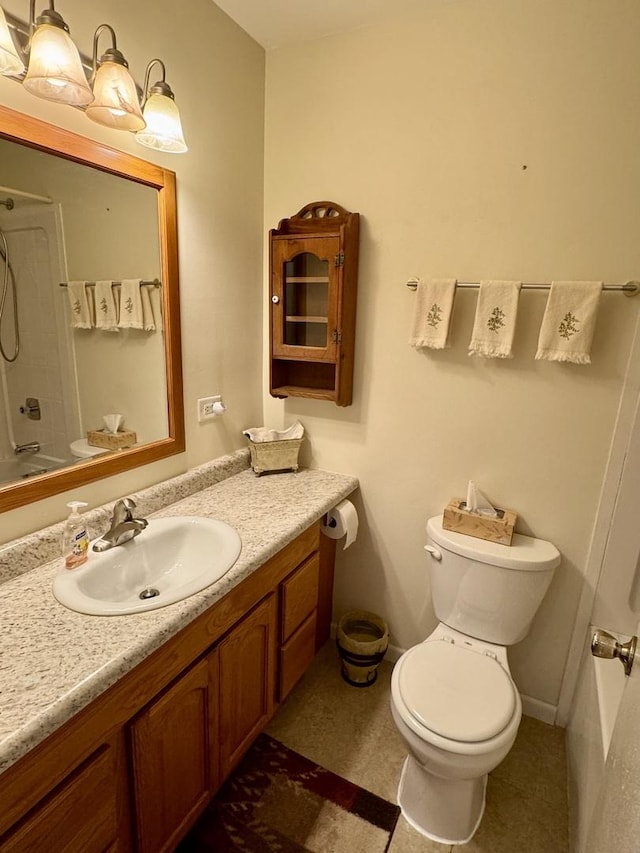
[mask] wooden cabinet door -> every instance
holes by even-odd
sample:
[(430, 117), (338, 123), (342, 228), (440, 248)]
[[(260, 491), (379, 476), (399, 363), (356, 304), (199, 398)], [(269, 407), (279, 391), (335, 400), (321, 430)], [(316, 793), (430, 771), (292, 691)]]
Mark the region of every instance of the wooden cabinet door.
[(211, 733), (215, 718), (216, 705), (213, 695), (217, 653), (215, 649), (208, 657), (195, 665), (136, 718), (130, 727), (138, 849), (144, 853), (173, 850), (177, 842), (209, 801), (211, 795), (216, 742)]
[(342, 274), (340, 236), (306, 236), (297, 238), (274, 239), (272, 250), (273, 279), (272, 284), (272, 304), (273, 354), (279, 357), (305, 359), (312, 361), (335, 361), (337, 357), (339, 288)]
[(219, 728), (220, 776), (224, 779), (235, 766), (255, 737), (267, 723), (274, 711), (275, 681), (276, 596), (272, 594), (265, 599), (246, 617), (236, 626), (218, 646)]
[(68, 853), (100, 853), (107, 849), (117, 851), (128, 849), (128, 827), (119, 825), (126, 817), (122, 812), (119, 799), (124, 792), (120, 786), (126, 785), (126, 777), (122, 778), (122, 763), (119, 758), (119, 747), (116, 741), (103, 745), (58, 786), (51, 793), (40, 806), (36, 807), (20, 824), (17, 829), (0, 840), (1, 853), (41, 853), (48, 850), (64, 851)]

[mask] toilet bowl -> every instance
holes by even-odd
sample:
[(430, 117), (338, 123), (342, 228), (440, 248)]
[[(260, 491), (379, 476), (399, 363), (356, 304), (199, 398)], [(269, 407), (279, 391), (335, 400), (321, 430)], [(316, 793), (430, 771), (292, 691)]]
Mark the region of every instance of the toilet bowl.
[(398, 793), (399, 804), (407, 821), (425, 835), (443, 844), (463, 844), (472, 837), (483, 816), (487, 774), (501, 762), (510, 750), (516, 737), (522, 711), (520, 696), (511, 678), (504, 648), (474, 640), (440, 623), (428, 639), (404, 653), (394, 668), (391, 687), (391, 708), (394, 721), (409, 753), (404, 765)]
[(550, 542), (515, 534), (510, 547), (442, 529), (442, 516), (427, 521), (429, 573), (434, 610), (440, 622), (428, 638), (405, 652), (394, 666), (391, 687), (391, 711), (395, 723), (409, 753), (404, 764), (398, 790), (398, 802), (407, 821), (425, 836), (443, 844), (462, 844), (469, 841), (480, 824), (484, 810), (487, 775), (506, 757), (515, 740), (522, 713), (521, 699), (508, 667), (507, 647), (526, 636), (534, 616), (546, 592), (561, 555)]
[(86, 438), (73, 440), (69, 445), (72, 456), (77, 459), (86, 459), (109, 452), (106, 449), (93, 446), (89, 444)]

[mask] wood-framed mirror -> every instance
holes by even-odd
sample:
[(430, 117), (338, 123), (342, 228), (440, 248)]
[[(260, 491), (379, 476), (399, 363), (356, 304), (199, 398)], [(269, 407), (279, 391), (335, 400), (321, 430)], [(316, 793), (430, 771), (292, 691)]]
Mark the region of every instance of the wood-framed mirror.
[[(175, 174), (169, 170), (0, 105), (0, 306), (4, 300), (0, 339), (0, 513), (184, 451), (185, 441), (182, 383)], [(135, 443), (123, 449), (95, 448), (87, 439), (88, 433), (105, 430), (104, 415), (122, 414), (124, 430), (137, 433)], [(145, 294), (145, 329), (123, 327), (122, 281), (139, 282)], [(95, 282), (112, 282), (116, 320), (109, 328), (97, 319), (102, 309), (95, 297)], [(85, 282), (80, 292), (87, 294), (88, 325), (77, 322), (68, 282)]]

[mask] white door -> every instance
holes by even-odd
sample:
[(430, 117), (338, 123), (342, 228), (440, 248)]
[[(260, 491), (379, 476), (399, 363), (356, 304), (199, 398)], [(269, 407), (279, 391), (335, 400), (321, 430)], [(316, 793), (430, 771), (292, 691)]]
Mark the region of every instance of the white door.
[(640, 501), (640, 398), (636, 401), (634, 417), (618, 489), (608, 537), (601, 575), (598, 583), (592, 617), (592, 623), (612, 632), (629, 635), (633, 634), (640, 616), (640, 528), (638, 508)]
[[(585, 853), (640, 853), (640, 655), (636, 654), (635, 662), (627, 681), (617, 718), (606, 762), (598, 799), (591, 824)], [(622, 666), (618, 660), (610, 660), (606, 666)], [(640, 633), (640, 624), (636, 629)]]
[[(635, 663), (627, 680), (617, 716), (586, 844), (586, 853), (640, 853), (640, 654), (636, 653)], [(592, 621), (610, 630), (626, 634), (639, 633), (638, 614), (640, 603), (640, 527), (638, 509), (640, 494), (640, 402), (635, 415), (610, 529), (602, 575), (599, 581)], [(622, 667), (618, 660), (609, 660), (604, 665)]]

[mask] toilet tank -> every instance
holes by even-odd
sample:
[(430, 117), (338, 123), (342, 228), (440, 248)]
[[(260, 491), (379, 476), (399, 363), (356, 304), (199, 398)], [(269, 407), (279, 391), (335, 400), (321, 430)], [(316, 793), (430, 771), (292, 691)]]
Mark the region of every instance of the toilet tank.
[(511, 547), (442, 529), (442, 516), (436, 516), (427, 521), (428, 554), (431, 594), (436, 615), (441, 622), (474, 638), (502, 645), (512, 645), (525, 637), (552, 579), (555, 569), (560, 562), (560, 554), (555, 546), (547, 541), (514, 533)]

